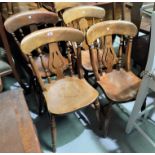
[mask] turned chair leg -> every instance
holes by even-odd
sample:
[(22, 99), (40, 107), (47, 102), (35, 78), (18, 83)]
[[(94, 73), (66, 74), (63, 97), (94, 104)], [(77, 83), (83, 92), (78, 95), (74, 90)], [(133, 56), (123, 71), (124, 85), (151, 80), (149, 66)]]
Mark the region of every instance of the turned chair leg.
[(100, 117), (100, 104), (98, 99), (97, 99), (94, 104), (96, 112), (97, 121), (100, 127), (101, 120)]
[(56, 127), (55, 116), (52, 114), (50, 114), (50, 121), (51, 129), (51, 133), (52, 147), (52, 152), (56, 152)]
[(100, 119), (101, 117), (100, 129), (103, 130), (105, 138), (106, 137), (107, 137), (109, 126), (109, 124), (111, 117), (112, 103), (111, 102), (109, 103), (105, 106), (103, 106), (105, 107), (101, 106), (101, 113), (100, 111), (101, 116)]
[(1, 77), (0, 78), (0, 93), (2, 91), (3, 87)]

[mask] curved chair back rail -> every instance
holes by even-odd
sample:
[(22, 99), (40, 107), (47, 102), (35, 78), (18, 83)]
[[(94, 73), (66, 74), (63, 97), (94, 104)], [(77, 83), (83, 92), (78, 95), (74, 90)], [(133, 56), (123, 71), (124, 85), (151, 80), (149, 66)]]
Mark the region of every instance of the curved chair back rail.
[(80, 5), (80, 3), (78, 2), (56, 2), (54, 3), (56, 12), (59, 12), (65, 9), (73, 7)]
[(55, 25), (58, 21), (58, 17), (56, 13), (40, 10), (32, 10), (34, 11), (29, 11), (16, 14), (10, 17), (6, 20), (4, 24), (6, 29), (9, 33), (13, 33), (14, 32), (18, 29), (24, 26), (30, 25), (33, 24), (45, 23), (46, 24), (53, 24)]
[(103, 19), (105, 15), (105, 10), (103, 8), (95, 6), (77, 6), (79, 7), (75, 7), (67, 10), (63, 13), (63, 19), (65, 23), (66, 24), (70, 23), (76, 19), (82, 18), (85, 17), (98, 18)]
[(21, 43), (21, 47), (22, 51), (26, 54), (30, 54), (33, 50), (45, 44), (51, 43), (53, 42), (66, 41), (70, 41), (80, 43), (84, 40), (84, 36), (82, 32), (78, 30), (73, 28), (63, 27), (56, 27), (54, 28), (48, 28), (34, 32), (30, 34), (23, 39)]
[(88, 31), (87, 32), (87, 43), (90, 45), (96, 40), (102, 36), (112, 35), (115, 34), (122, 35), (126, 35), (132, 37), (134, 37), (137, 33), (137, 27), (132, 23), (127, 21), (123, 21), (109, 20), (111, 21), (106, 21), (98, 23), (90, 27)]

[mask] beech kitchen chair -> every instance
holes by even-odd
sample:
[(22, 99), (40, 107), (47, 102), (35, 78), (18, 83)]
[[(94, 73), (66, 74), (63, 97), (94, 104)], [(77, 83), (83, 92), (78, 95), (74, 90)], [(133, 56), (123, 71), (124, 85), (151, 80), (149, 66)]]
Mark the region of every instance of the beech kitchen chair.
[[(89, 46), (90, 52), (91, 61), (96, 80), (96, 84), (102, 89), (106, 96), (109, 101), (110, 102), (101, 108), (102, 112), (105, 116), (104, 122), (103, 124), (105, 135), (107, 135), (109, 120), (110, 122), (110, 115), (112, 104), (126, 102), (135, 99), (141, 80), (131, 71), (131, 60), (132, 38), (136, 35), (137, 31), (136, 27), (133, 23), (126, 21), (120, 21), (113, 20), (109, 21), (105, 21), (94, 25), (89, 28), (87, 32), (87, 42)], [(114, 50), (112, 38), (113, 35), (117, 35), (119, 39), (118, 43), (120, 44), (118, 51)], [(123, 46), (123, 36), (127, 37), (126, 41), (125, 46)], [(97, 66), (95, 55), (98, 55), (97, 59), (99, 66)], [(103, 52), (101, 53), (98, 52)]]
[[(53, 28), (49, 28), (32, 33), (24, 38), (21, 43), (21, 49), (24, 54), (28, 57), (32, 67), (33, 71), (37, 77), (37, 78), (42, 89), (43, 94), (47, 105), (47, 108), (50, 114), (51, 118), (51, 123), (52, 145), (52, 149), (54, 153), (56, 150), (55, 145), (56, 147), (56, 134), (55, 115), (61, 115), (76, 111), (89, 105), (94, 103), (98, 110), (99, 106), (97, 98), (99, 93), (90, 85), (87, 82), (83, 77), (81, 66), (81, 48), (80, 43), (84, 40), (84, 36), (82, 32), (76, 29), (64, 27), (57, 27)], [(58, 49), (53, 49), (53, 43), (63, 41), (69, 42), (68, 41), (77, 43), (77, 48), (78, 72), (78, 76), (75, 75), (72, 69), (70, 53), (70, 47), (67, 47), (68, 58), (70, 66), (69, 69), (71, 74), (67, 76), (64, 73), (64, 66), (65, 64), (62, 58), (62, 56)], [(44, 63), (44, 59), (41, 59), (44, 70), (45, 69), (47, 81), (42, 81), (41, 75), (35, 62), (33, 58), (32, 52), (43, 45), (47, 45), (49, 49), (49, 65), (45, 67)], [(52, 80), (49, 76), (48, 72), (54, 73), (57, 77), (56, 80)], [(40, 58), (43, 56), (40, 52)]]
[[(76, 6), (78, 7), (71, 8), (67, 10), (63, 13), (63, 19), (65, 24), (69, 27), (73, 27), (82, 31), (86, 37), (86, 35), (87, 31), (91, 25), (95, 24), (95, 23), (103, 21), (103, 20), (105, 16), (105, 10), (102, 8), (95, 6)], [(92, 71), (92, 66), (91, 66), (89, 50), (86, 40), (87, 39), (85, 39), (82, 44), (82, 62), (82, 66), (84, 69), (87, 76), (88, 74), (88, 72)], [(95, 54), (95, 60), (97, 60), (97, 54), (96, 56)], [(75, 56), (76, 54), (76, 50), (74, 50), (75, 52)], [(97, 65), (99, 63), (96, 61)]]

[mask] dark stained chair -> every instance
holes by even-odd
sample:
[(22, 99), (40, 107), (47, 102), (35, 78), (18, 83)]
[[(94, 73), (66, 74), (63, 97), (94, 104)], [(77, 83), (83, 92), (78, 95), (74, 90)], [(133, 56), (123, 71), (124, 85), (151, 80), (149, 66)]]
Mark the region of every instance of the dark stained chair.
[[(41, 114), (42, 108), (40, 103), (42, 99), (41, 95), (40, 94), (40, 87), (38, 87), (38, 82), (37, 84), (36, 78), (30, 67), (29, 62), (24, 54), (21, 52), (20, 47), (20, 43), (23, 38), (27, 35), (39, 29), (43, 29), (47, 27), (51, 27), (55, 26), (58, 21), (58, 17), (56, 13), (52, 13), (42, 8), (37, 10), (22, 12), (14, 15), (7, 18), (4, 24), (7, 31), (10, 35), (8, 36), (11, 38), (9, 43), (10, 43), (12, 51), (13, 58), (19, 74), (22, 80), (23, 85), (25, 85), (26, 89), (24, 89), (26, 93), (34, 93), (36, 101), (40, 105), (39, 108), (39, 114)], [(39, 52), (43, 54), (43, 59), (45, 59), (45, 65), (48, 65), (48, 53), (46, 47), (42, 48), (38, 48), (33, 54), (36, 56), (35, 62), (36, 61), (38, 68), (39, 66), (39, 71), (43, 79), (46, 76), (40, 60), (38, 56)], [(66, 66), (68, 65), (67, 60), (68, 59), (63, 58), (66, 64)], [(54, 48), (59, 45), (54, 44), (53, 47)]]
[[(20, 42), (24, 36), (25, 37), (28, 34), (39, 29), (41, 29), (50, 26), (55, 26), (58, 21), (58, 17), (55, 13), (49, 12), (43, 9), (38, 9), (38, 10), (23, 12), (16, 14), (10, 17), (6, 20), (4, 24), (7, 31), (8, 32), (12, 35), (15, 41), (19, 48), (20, 50)], [(16, 56), (20, 55), (20, 60), (17, 61), (21, 61), (21, 57), (23, 61), (23, 62), (27, 61), (22, 53), (17, 50), (17, 51), (14, 56), (16, 61)], [(44, 59), (47, 59), (48, 61), (48, 53), (44, 52)], [(40, 68), (40, 71), (42, 75), (43, 78), (45, 75), (42, 68)], [(26, 65), (23, 65), (24, 63), (22, 64), (25, 68), (25, 70), (29, 70), (28, 69), (27, 63)], [(36, 60), (39, 66), (41, 66), (41, 62), (37, 59)], [(37, 49), (38, 52), (43, 49)]]

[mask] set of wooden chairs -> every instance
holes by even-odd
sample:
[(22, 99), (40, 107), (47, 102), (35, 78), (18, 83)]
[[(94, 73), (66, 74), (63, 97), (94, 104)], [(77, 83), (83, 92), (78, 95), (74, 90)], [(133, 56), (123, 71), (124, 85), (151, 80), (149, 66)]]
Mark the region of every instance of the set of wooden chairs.
[[(40, 88), (45, 100), (48, 111), (50, 114), (52, 142), (52, 149), (54, 153), (56, 150), (56, 130), (55, 115), (62, 115), (79, 110), (90, 105), (96, 109), (96, 116), (100, 126), (104, 131), (107, 134), (112, 104), (126, 102), (135, 99), (139, 85), (141, 80), (131, 71), (131, 59), (132, 39), (137, 33), (137, 28), (133, 23), (125, 21), (109, 20), (111, 21), (104, 21), (105, 11), (103, 8), (92, 6), (70, 6), (66, 9), (64, 8), (58, 9), (62, 11), (59, 18), (57, 13), (46, 11), (42, 9), (16, 14), (8, 18), (4, 24), (6, 29), (13, 37), (20, 49), (22, 60), (26, 62), (27, 66), (26, 67), (32, 70), (33, 77), (37, 80)], [(101, 106), (98, 99), (99, 94), (96, 88), (100, 87), (110, 102), (104, 106)], [(94, 81), (95, 85), (88, 84), (89, 75), (94, 74), (95, 79)], [(59, 23), (60, 17), (63, 22), (61, 27), (56, 26), (58, 21)], [(114, 47), (116, 37), (118, 46), (117, 51)], [(26, 31), (30, 33), (29, 35), (25, 35)], [(27, 25), (29, 29), (22, 29), (26, 27)]]

